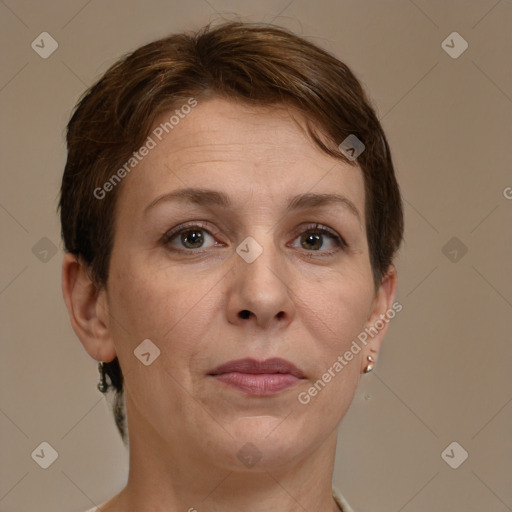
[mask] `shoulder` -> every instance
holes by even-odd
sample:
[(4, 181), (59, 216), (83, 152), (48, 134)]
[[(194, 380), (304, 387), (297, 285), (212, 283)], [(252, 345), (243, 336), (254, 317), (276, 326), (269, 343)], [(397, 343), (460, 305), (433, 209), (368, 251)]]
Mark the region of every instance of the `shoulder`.
[(339, 506), (342, 512), (354, 512), (352, 508), (344, 497), (341, 492), (334, 487), (332, 487), (332, 493), (334, 498), (336, 502)]

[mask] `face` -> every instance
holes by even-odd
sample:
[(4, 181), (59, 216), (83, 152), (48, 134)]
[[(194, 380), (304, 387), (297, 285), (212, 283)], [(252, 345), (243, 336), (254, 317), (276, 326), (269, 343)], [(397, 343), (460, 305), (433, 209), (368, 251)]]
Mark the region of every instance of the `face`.
[[(300, 127), (300, 117), (283, 108), (251, 108), (220, 99), (211, 99), (200, 103), (159, 141), (125, 179), (116, 210), (115, 233), (108, 285), (101, 298), (108, 310), (108, 330), (123, 371), (131, 437), (136, 435), (155, 448), (212, 461), (228, 469), (240, 468), (239, 449), (254, 450), (262, 455), (261, 464), (268, 469), (311, 453), (334, 431), (350, 405), (364, 362), (364, 350), (354, 354), (340, 372), (332, 368), (366, 326), (375, 301), (364, 218), (364, 185), (361, 170), (321, 153)], [(289, 368), (279, 367), (285, 375), (248, 375), (231, 370), (222, 377), (211, 374), (220, 364), (247, 358), (261, 362), (276, 357), (293, 364), (300, 373), (291, 376)], [(331, 379), (313, 393), (310, 388), (330, 370)], [(321, 194), (338, 195), (339, 199), (322, 199)], [(183, 193), (183, 189), (200, 189), (200, 193)], [(170, 119), (168, 113), (154, 124)]]

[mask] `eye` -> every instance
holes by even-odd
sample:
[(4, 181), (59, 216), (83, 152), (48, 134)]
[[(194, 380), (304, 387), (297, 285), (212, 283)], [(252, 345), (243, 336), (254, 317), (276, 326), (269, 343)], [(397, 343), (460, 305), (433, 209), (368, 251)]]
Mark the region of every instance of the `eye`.
[[(309, 252), (321, 252), (324, 257), (335, 253), (342, 249), (348, 247), (343, 238), (333, 230), (324, 226), (317, 224), (308, 225), (306, 230), (302, 232), (298, 238), (301, 247), (305, 249)], [(325, 238), (331, 239), (326, 245), (325, 243)], [(320, 249), (325, 249), (321, 251)]]
[(195, 249), (204, 249), (215, 245), (207, 245), (208, 239), (210, 239), (215, 242), (213, 235), (200, 223), (195, 223), (172, 229), (164, 235), (162, 242), (165, 245), (169, 245), (178, 251), (189, 252)]
[[(206, 249), (215, 246), (215, 239), (213, 234), (205, 227), (206, 223), (196, 222), (176, 227), (172, 229), (164, 235), (162, 241), (163, 245), (168, 246), (172, 249), (183, 253), (200, 252), (198, 249)], [(319, 254), (314, 256), (329, 256), (349, 246), (339, 234), (327, 227), (319, 224), (309, 224), (296, 240), (298, 239), (301, 247), (310, 253), (318, 252)], [(325, 241), (326, 236), (328, 240), (327, 245)], [(208, 244), (208, 238), (212, 243)], [(313, 256), (312, 253), (307, 256)]]

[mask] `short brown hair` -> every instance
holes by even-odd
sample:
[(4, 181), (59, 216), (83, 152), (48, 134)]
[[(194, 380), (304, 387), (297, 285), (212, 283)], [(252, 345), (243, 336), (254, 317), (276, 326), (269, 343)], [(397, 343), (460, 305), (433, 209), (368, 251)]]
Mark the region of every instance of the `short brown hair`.
[[(93, 192), (107, 182), (115, 170), (130, 158), (147, 137), (157, 116), (187, 102), (192, 97), (199, 100), (215, 96), (256, 105), (288, 105), (304, 114), (308, 133), (316, 145), (329, 155), (361, 168), (365, 186), (365, 215), (370, 259), (376, 291), (390, 265), (403, 237), (403, 218), (402, 203), (387, 140), (379, 121), (361, 85), (349, 68), (328, 52), (281, 27), (265, 24), (228, 22), (214, 28), (209, 24), (195, 33), (176, 34), (144, 45), (115, 63), (81, 98), (67, 127), (68, 156), (63, 176), (59, 206), (65, 250), (82, 258), (87, 265), (94, 283), (100, 288), (106, 285), (109, 273), (109, 261), (112, 248), (115, 206), (122, 182), (103, 199), (98, 199)], [(117, 358), (104, 365), (116, 392), (116, 423), (124, 441), (126, 437), (120, 405), (123, 391), (122, 373)], [(364, 143), (364, 150), (355, 161), (339, 150), (340, 143), (351, 134)]]

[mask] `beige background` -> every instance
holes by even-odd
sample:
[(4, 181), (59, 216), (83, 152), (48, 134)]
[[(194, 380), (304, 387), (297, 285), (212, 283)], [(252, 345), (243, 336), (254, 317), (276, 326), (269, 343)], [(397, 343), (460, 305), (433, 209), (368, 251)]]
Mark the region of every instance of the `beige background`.
[[(320, 44), (346, 62), (366, 85), (388, 133), (406, 206), (406, 240), (398, 260), (400, 313), (393, 322), (376, 371), (364, 377), (349, 413), (341, 425), (335, 480), (357, 512), (470, 511), (501, 512), (512, 511), (512, 381), (510, 376), (512, 299), (512, 199), (512, 64), (512, 2), (508, 0), (429, 1), (335, 0), (264, 0), (245, 2), (235, 0), (143, 1), (52, 1), (6, 0), (0, 2), (0, 87), (2, 179), (0, 198), (2, 257), (0, 272), (1, 335), (0, 430), (1, 438), (0, 511), (80, 512), (109, 498), (125, 484), (128, 460), (104, 397), (97, 390), (97, 365), (83, 350), (69, 324), (60, 289), (61, 248), (56, 210), (57, 196), (65, 160), (64, 129), (79, 94), (124, 52), (171, 32), (198, 28), (210, 19), (239, 17), (247, 21), (274, 21)], [(42, 31), (50, 33), (60, 46), (48, 59), (42, 59), (30, 46)], [(440, 454), (455, 440), (470, 454), (458, 469), (451, 469)], [(30, 455), (45, 440), (58, 452), (58, 459), (45, 471)], [(440, 45), (455, 30), (470, 44), (467, 50), (455, 60)], [(453, 236), (458, 247), (443, 248)]]

